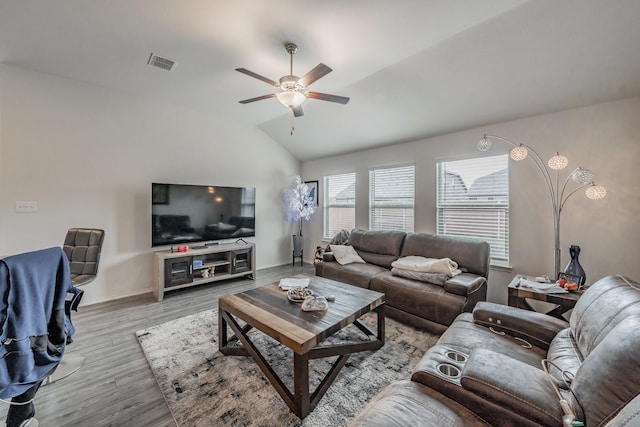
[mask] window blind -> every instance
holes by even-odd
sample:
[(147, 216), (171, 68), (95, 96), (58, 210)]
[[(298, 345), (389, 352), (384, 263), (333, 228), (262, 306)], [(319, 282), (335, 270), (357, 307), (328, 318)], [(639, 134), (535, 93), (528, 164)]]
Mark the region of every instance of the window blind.
[(441, 235), (479, 238), (488, 242), (491, 247), (491, 258), (494, 263), (508, 264), (509, 258), (509, 196), (508, 173), (508, 155), (502, 155), (454, 161), (445, 161), (437, 163), (437, 234)]
[(369, 230), (394, 230), (410, 232), (414, 231), (415, 168), (414, 164), (406, 166), (375, 169), (369, 170)]
[(355, 171), (351, 173), (337, 174), (324, 177), (324, 224), (323, 229), (324, 238), (331, 238), (342, 229), (351, 230), (355, 227), (355, 196), (356, 176)]

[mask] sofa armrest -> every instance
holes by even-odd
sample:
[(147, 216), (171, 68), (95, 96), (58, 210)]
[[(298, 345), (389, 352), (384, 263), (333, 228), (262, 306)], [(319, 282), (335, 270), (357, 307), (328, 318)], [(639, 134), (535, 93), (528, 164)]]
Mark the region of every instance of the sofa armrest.
[(473, 393), (504, 409), (541, 425), (562, 425), (563, 412), (556, 394), (543, 370), (520, 361), (493, 351), (478, 348), (473, 350), (461, 374), (461, 384), (464, 389)]
[(553, 339), (560, 331), (569, 327), (569, 323), (563, 320), (544, 314), (536, 312), (503, 305), (482, 301), (477, 304), (473, 311), (474, 323), (491, 328), (495, 331), (507, 333), (512, 336), (520, 338), (543, 349), (547, 349)]
[(444, 288), (446, 291), (457, 295), (466, 296), (476, 291), (486, 284), (486, 280), (484, 277), (474, 274), (466, 273), (462, 273), (447, 280), (444, 284)]

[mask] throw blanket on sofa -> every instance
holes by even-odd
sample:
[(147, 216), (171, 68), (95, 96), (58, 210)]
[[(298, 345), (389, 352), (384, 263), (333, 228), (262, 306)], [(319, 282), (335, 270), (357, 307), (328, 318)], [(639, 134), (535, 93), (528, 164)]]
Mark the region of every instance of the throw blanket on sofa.
[(399, 269), (427, 273), (438, 273), (445, 274), (450, 277), (453, 277), (462, 273), (457, 264), (457, 263), (448, 258), (437, 259), (433, 258), (427, 258), (419, 256), (409, 256), (400, 258), (392, 263), (391, 266)]
[(330, 242), (326, 247), (324, 251), (329, 252), (331, 251), (330, 245), (348, 245), (349, 241), (350, 231), (345, 229), (341, 229), (338, 233), (336, 233)]

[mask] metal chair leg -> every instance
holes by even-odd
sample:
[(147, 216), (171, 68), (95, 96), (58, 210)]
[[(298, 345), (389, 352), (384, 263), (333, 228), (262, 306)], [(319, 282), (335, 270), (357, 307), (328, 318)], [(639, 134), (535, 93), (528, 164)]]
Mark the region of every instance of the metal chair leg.
[(52, 373), (43, 380), (42, 385), (43, 386), (50, 384), (66, 377), (70, 375), (79, 370), (82, 365), (86, 359), (86, 357), (81, 355), (65, 354), (63, 358), (58, 365), (54, 372)]

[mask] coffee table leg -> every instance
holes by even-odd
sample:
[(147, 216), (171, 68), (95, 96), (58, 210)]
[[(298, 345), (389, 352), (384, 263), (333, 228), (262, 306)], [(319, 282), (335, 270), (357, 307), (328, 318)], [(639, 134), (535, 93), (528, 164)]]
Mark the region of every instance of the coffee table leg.
[(378, 339), (383, 345), (385, 342), (385, 305), (383, 304), (375, 309), (377, 316), (377, 331)]
[(218, 312), (218, 330), (219, 350), (222, 350), (228, 343), (227, 327), (227, 323), (223, 316), (223, 310), (219, 309)]
[(294, 398), (295, 406), (298, 412), (296, 415), (302, 419), (310, 413), (309, 373), (309, 354), (299, 355), (294, 352)]

